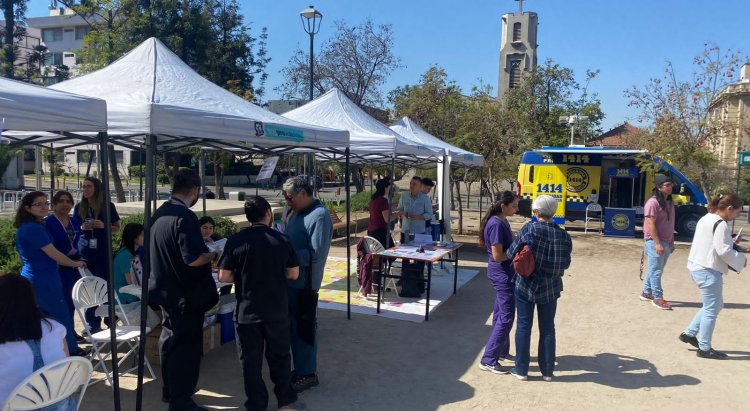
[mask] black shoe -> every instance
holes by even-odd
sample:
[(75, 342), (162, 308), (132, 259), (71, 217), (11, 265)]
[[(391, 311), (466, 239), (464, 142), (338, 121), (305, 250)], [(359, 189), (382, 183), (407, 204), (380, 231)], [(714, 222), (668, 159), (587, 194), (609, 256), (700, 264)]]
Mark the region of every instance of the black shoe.
[(720, 360), (728, 358), (727, 354), (723, 353), (724, 352), (717, 351), (712, 348), (707, 351), (705, 351), (698, 349), (697, 354), (698, 357), (703, 358), (712, 359), (716, 359)]
[(77, 333), (75, 333), (75, 338), (77, 343), (83, 343), (87, 342), (87, 341), (84, 337)]
[(699, 343), (696, 337), (694, 336), (690, 336), (682, 332), (679, 336), (679, 340), (685, 343), (687, 343), (691, 345), (696, 348), (699, 348)]
[(319, 381), (316, 374), (308, 374), (310, 375), (298, 376), (294, 376), (292, 382), (292, 389), (297, 393), (303, 392), (308, 389), (319, 385)]
[(88, 357), (91, 351), (90, 350), (86, 350), (79, 347), (76, 351), (70, 354), (72, 356), (84, 357), (84, 358)]

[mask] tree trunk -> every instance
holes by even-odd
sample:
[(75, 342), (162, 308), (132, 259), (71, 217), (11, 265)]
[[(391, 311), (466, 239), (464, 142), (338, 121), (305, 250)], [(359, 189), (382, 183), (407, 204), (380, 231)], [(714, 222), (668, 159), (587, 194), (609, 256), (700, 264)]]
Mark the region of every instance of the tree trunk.
[(460, 182), (455, 182), (457, 183), (453, 184), (455, 187), (456, 195), (458, 198), (458, 212), (459, 216), (458, 223), (458, 235), (463, 234), (463, 207), (461, 199), (460, 184)]
[(115, 188), (116, 196), (117, 203), (122, 203), (126, 201), (123, 187), (121, 178), (117, 167), (115, 151), (113, 145), (108, 145), (108, 151), (110, 170), (111, 177)]
[(220, 154), (216, 153), (214, 156), (214, 174), (215, 192), (218, 199), (225, 199), (223, 180), (224, 171), (221, 162)]
[(364, 192), (364, 179), (362, 169), (359, 165), (350, 164), (350, 170), (352, 177), (352, 183), (355, 185), (356, 193)]

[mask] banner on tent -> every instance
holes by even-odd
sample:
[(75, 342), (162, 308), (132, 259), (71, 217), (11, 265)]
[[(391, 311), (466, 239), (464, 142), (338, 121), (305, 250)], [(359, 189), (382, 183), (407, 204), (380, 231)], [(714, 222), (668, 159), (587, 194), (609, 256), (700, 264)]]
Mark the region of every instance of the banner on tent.
[(304, 135), (302, 130), (291, 128), (274, 125), (264, 124), (261, 122), (255, 122), (255, 133), (257, 137), (265, 136), (271, 138), (282, 140), (292, 141), (298, 143), (304, 141)]

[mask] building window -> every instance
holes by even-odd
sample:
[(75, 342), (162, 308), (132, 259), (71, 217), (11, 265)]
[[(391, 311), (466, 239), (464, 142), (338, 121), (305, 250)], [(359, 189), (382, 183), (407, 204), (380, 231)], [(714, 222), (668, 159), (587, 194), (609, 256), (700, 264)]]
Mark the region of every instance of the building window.
[(89, 26), (77, 26), (75, 29), (75, 39), (78, 40), (83, 40), (84, 37), (91, 31), (91, 27)]
[(62, 28), (57, 28), (53, 29), (43, 29), (42, 34), (42, 38), (45, 43), (50, 42), (62, 41), (63, 36), (63, 32)]
[(513, 88), (519, 86), (521, 81), (521, 60), (520, 59), (516, 60), (510, 60), (509, 88)]
[(89, 159), (95, 164), (97, 160), (96, 159), (96, 151), (94, 150), (77, 150), (76, 157), (76, 162), (81, 163), (88, 163)]
[(63, 63), (63, 53), (61, 52), (53, 52), (45, 54), (44, 59), (44, 65), (47, 66), (58, 65), (62, 65)]
[(521, 23), (516, 22), (518, 23), (514, 23), (513, 28), (513, 42), (517, 42), (521, 41), (521, 27), (522, 27)]

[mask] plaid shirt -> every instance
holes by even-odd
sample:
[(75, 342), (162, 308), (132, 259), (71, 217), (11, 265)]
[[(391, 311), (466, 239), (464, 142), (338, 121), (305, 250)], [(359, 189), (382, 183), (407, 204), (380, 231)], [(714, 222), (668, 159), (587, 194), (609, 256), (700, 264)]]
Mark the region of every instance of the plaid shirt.
[(528, 301), (539, 304), (546, 304), (559, 297), (563, 289), (562, 276), (571, 263), (572, 241), (570, 235), (556, 224), (552, 222), (540, 221), (526, 224), (520, 231), (506, 253), (509, 259), (513, 258), (518, 251), (526, 244), (531, 248), (535, 258), (535, 271), (529, 278), (524, 278), (517, 274), (515, 281), (517, 291)]

